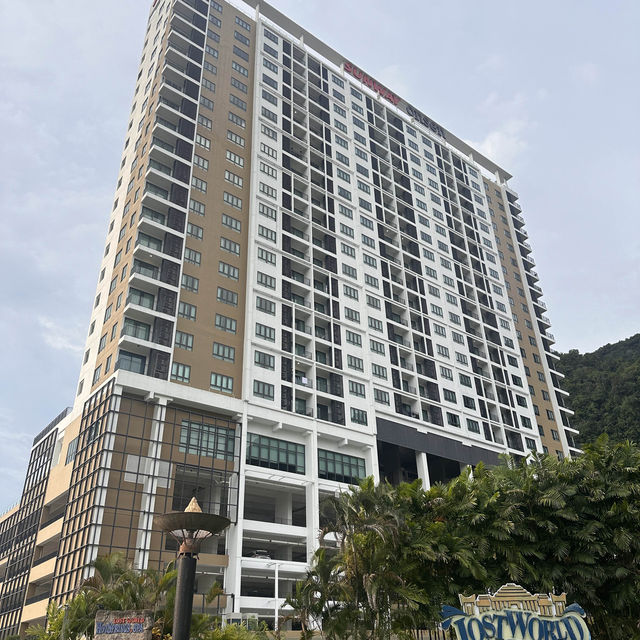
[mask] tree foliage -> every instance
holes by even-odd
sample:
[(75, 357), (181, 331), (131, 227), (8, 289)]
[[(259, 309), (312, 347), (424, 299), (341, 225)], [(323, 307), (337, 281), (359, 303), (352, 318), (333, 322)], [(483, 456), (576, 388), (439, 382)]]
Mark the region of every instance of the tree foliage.
[(562, 387), (570, 393), (569, 406), (575, 411), (574, 424), (580, 431), (580, 442), (592, 442), (602, 433), (607, 433), (612, 440), (619, 442), (629, 439), (640, 443), (640, 333), (628, 339), (614, 344), (608, 344), (591, 353), (581, 354), (575, 349), (560, 355), (558, 369), (566, 375)]
[(423, 491), (418, 482), (392, 487), (387, 484), (375, 486), (370, 478), (352, 490), (329, 499), (325, 506), (329, 521), (323, 532), (325, 542), (335, 540), (335, 549), (321, 548), (305, 580), (299, 583), (289, 603), (307, 624), (305, 630), (321, 626), (327, 640), (350, 637), (356, 640), (384, 640), (394, 637), (410, 637), (412, 630), (434, 624), (441, 604), (456, 605), (459, 592), (468, 595), (496, 589), (507, 582), (516, 582), (533, 592), (566, 591), (569, 602), (578, 601), (589, 613), (594, 637), (610, 640), (639, 637), (640, 599), (640, 449), (628, 443), (610, 444), (604, 436), (575, 461), (540, 456), (527, 465), (516, 465), (507, 459), (493, 470), (480, 465), (448, 483)]

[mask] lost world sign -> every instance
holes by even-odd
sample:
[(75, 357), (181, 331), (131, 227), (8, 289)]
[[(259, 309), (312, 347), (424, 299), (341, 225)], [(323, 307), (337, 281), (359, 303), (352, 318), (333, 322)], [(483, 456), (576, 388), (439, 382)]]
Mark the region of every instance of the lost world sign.
[(441, 625), (443, 630), (454, 628), (458, 640), (590, 640), (591, 636), (585, 621), (585, 611), (577, 604), (566, 605), (566, 593), (559, 596), (551, 594), (532, 594), (519, 586), (511, 583), (502, 587), (493, 595), (488, 594), (468, 597), (460, 596), (461, 609), (443, 605), (442, 612), (443, 621)]
[(151, 640), (153, 621), (152, 612), (147, 610), (141, 611), (111, 611), (99, 610), (96, 615), (95, 624), (94, 640)]

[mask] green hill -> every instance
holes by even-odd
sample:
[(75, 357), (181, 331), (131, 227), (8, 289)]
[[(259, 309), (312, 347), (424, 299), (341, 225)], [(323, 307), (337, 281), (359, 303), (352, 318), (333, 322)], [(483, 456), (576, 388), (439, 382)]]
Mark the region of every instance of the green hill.
[(612, 440), (619, 441), (630, 439), (640, 444), (640, 333), (614, 344), (608, 344), (591, 353), (580, 354), (576, 349), (560, 355), (558, 369), (566, 376), (563, 386), (571, 395), (568, 404), (576, 413), (571, 422), (581, 432), (579, 440), (583, 444), (592, 441), (602, 433), (607, 433)]

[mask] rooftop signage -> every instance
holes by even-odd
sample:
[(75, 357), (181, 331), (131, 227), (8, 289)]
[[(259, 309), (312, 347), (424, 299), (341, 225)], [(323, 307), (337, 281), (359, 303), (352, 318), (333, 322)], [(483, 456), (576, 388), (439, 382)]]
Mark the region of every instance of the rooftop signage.
[(394, 106), (398, 105), (400, 98), (385, 87), (373, 79), (356, 66), (346, 60), (344, 63), (344, 70), (352, 75), (373, 90), (380, 94), (384, 98), (391, 102)]
[[(353, 76), (371, 89), (390, 102), (397, 107), (401, 102), (401, 98), (379, 83), (349, 61), (344, 61), (344, 70)], [(424, 114), (404, 101), (404, 105), (399, 106), (411, 117), (439, 136), (445, 139), (445, 133), (442, 127), (429, 118)]]
[(467, 597), (459, 595), (462, 610), (447, 606), (443, 606), (441, 614), (443, 618), (441, 625), (443, 630), (454, 628), (458, 640), (590, 640), (591, 636), (585, 621), (585, 611), (576, 603), (566, 606), (566, 593), (559, 596), (551, 594), (531, 594), (521, 586), (510, 583), (500, 588), (494, 595), (488, 594)]

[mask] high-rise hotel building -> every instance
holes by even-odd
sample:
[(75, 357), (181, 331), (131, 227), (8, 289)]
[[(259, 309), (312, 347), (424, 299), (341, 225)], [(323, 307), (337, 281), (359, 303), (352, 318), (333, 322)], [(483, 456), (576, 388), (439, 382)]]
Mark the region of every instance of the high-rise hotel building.
[(225, 535), (206, 543), (199, 562), (198, 595), (219, 580), (226, 592), (214, 608), (227, 614), (273, 616), (275, 591), (282, 599), (304, 571), (318, 543), (320, 500), (368, 475), (395, 483), (420, 477), (426, 485), (456, 476), (463, 466), (497, 462), (500, 453), (522, 456), (535, 451), (566, 457), (576, 448), (544, 304), (517, 195), (508, 185), (508, 173), (268, 4), (195, 0), (156, 0), (151, 8), (74, 406), (61, 414), (35, 438), (20, 504), (0, 520), (0, 633), (6, 637), (44, 619), (49, 600), (64, 601), (89, 574), (96, 556), (120, 550), (139, 568), (160, 568), (175, 556), (175, 544), (152, 526), (153, 514), (183, 509), (194, 495), (206, 511), (225, 514), (233, 521)]

